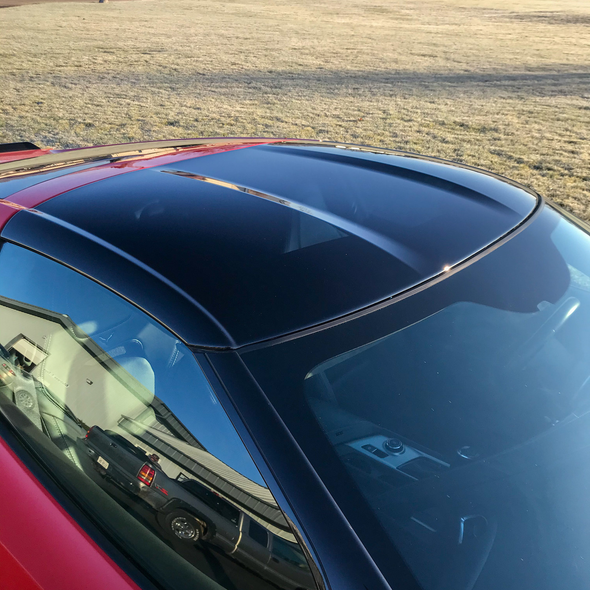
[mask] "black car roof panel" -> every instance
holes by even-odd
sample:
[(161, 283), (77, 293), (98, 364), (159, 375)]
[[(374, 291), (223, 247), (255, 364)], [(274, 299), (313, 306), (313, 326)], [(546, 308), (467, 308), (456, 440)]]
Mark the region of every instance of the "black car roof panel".
[[(536, 206), (535, 196), (507, 182), (469, 170), (415, 158), (353, 151), (349, 148), (271, 145), (254, 147), (185, 161), (107, 179), (75, 189), (41, 204), (38, 209), (106, 242), (150, 268), (193, 298), (220, 323), (238, 346), (278, 336), (328, 321), (385, 299), (427, 279), (486, 247), (520, 223)], [(190, 342), (223, 346), (222, 342)], [(182, 326), (172, 326), (182, 336)]]

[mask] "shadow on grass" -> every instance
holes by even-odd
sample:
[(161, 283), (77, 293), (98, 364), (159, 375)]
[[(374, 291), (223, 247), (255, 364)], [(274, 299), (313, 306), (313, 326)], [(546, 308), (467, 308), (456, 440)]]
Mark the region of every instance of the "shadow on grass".
[[(555, 65), (552, 71), (542, 70), (521, 72), (459, 73), (437, 73), (381, 71), (335, 70), (322, 69), (299, 71), (262, 71), (204, 73), (196, 71), (172, 72), (157, 70), (150, 72), (79, 74), (75, 73), (53, 74), (35, 77), (35, 82), (44, 82), (68, 89), (98, 86), (137, 87), (179, 92), (197, 92), (202, 95), (237, 91), (241, 98), (248, 94), (257, 95), (261, 93), (334, 96), (354, 94), (384, 96), (405, 93), (432, 93), (438, 96), (459, 94), (468, 95), (542, 97), (573, 96), (590, 98), (590, 67), (568, 71), (568, 66)], [(20, 74), (18, 78), (26, 78), (27, 74)]]

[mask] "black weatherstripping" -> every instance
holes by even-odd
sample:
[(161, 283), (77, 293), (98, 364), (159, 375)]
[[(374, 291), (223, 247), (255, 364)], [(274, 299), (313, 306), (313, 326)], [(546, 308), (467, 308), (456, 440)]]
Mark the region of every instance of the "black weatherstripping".
[[(243, 394), (252, 391), (249, 387), (232, 390), (231, 396), (219, 380), (219, 373), (211, 362), (210, 354), (193, 347), (193, 353), (222, 406), (252, 458), (264, 480), (284, 515), (307, 558), (317, 586), (320, 590), (327, 590), (329, 586), (326, 577), (326, 572), (322, 568), (317, 552), (312, 544), (292, 506), (285, 496), (285, 492), (276, 480), (274, 471), (270, 467), (265, 456), (252, 437), (252, 432), (244, 423), (244, 415), (235, 404), (248, 404), (249, 396)], [(260, 425), (264, 424), (266, 419), (262, 414), (258, 414)], [(238, 372), (242, 374), (243, 365), (240, 363), (236, 365)], [(293, 474), (298, 472), (297, 463), (293, 463)], [(219, 354), (215, 354), (215, 358), (219, 358)], [(232, 355), (234, 364), (236, 357)]]
[[(214, 348), (237, 348), (315, 326), (372, 306), (435, 276), (484, 249), (517, 227), (534, 209), (538, 200), (532, 193), (489, 175), (414, 157), (357, 152), (350, 149), (313, 144), (258, 146), (184, 161), (99, 181), (53, 198), (37, 207), (46, 218), (19, 213), (8, 223), (2, 235), (15, 242), (45, 253), (108, 285), (161, 320), (187, 343)], [(184, 315), (157, 300), (162, 298), (124, 276), (154, 275), (149, 280), (177, 291), (176, 300), (198, 301), (201, 317), (193, 322), (216, 325), (199, 335)]]

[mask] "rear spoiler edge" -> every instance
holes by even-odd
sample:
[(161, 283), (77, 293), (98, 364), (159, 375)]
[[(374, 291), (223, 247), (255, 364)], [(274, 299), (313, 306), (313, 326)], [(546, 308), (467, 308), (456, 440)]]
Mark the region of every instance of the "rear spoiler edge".
[(23, 151), (38, 150), (42, 149), (30, 142), (16, 142), (12, 143), (0, 143), (0, 153), (14, 152)]

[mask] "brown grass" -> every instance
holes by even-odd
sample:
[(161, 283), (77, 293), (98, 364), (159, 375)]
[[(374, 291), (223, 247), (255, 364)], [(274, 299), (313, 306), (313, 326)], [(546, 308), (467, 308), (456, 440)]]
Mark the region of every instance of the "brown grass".
[[(100, 0), (0, 0), (0, 8), (5, 8), (9, 7), (22, 6), (34, 4), (45, 4), (59, 2), (61, 3), (66, 2), (75, 2), (96, 3)], [(125, 0), (106, 0), (109, 1), (127, 1)]]
[(590, 7), (588, 0), (522, 0), (517, 4), (501, 0), (147, 0), (101, 4), (44, 4), (0, 10), (0, 141), (30, 140), (46, 145), (63, 147), (159, 138), (210, 136), (280, 136), (329, 139), (397, 148), (465, 162), (501, 173), (533, 187), (586, 219), (590, 219)]

